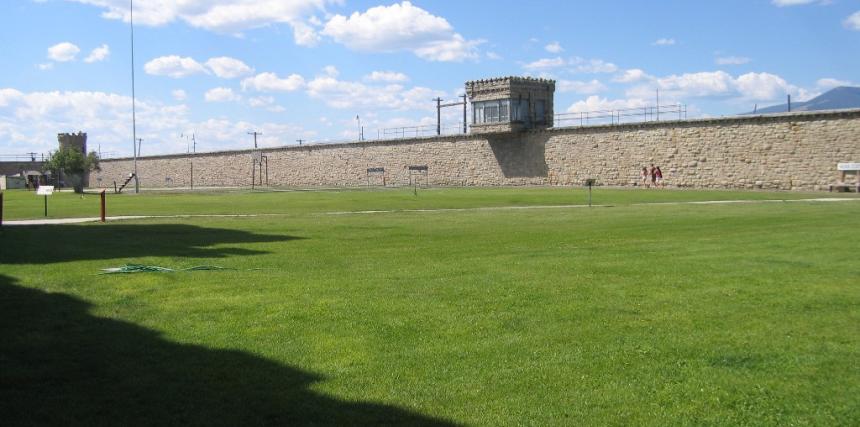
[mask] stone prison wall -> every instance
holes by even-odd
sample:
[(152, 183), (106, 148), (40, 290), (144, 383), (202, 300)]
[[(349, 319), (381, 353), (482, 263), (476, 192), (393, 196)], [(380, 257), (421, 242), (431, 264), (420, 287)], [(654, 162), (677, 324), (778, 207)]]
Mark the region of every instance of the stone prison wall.
[[(379, 173), (368, 176), (367, 168), (385, 168), (385, 185), (410, 185), (410, 166), (427, 166), (427, 174), (420, 183), (436, 186), (579, 185), (587, 178), (595, 178), (598, 185), (623, 186), (638, 185), (642, 166), (660, 166), (668, 187), (804, 190), (825, 190), (838, 179), (837, 162), (860, 162), (860, 112), (851, 110), (786, 114), (552, 129), (491, 135), (466, 135), (411, 139), (281, 147), (260, 149), (268, 159), (268, 185), (273, 186), (358, 186), (383, 184)], [(141, 188), (190, 187), (192, 172), (195, 187), (243, 187), (251, 185), (253, 149), (209, 153), (154, 156), (137, 159)], [(132, 158), (102, 160), (101, 171), (91, 173), (90, 184), (111, 189), (115, 180), (119, 186), (133, 169)]]

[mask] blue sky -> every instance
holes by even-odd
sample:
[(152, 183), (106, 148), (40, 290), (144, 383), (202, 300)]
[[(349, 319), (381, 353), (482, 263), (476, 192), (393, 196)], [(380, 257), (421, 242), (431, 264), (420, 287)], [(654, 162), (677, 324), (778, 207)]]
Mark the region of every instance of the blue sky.
[[(319, 142), (356, 139), (358, 114), (368, 138), (376, 137), (378, 129), (435, 124), (434, 97), (454, 101), (465, 81), (495, 76), (526, 75), (557, 79), (556, 113), (651, 106), (659, 88), (662, 103), (685, 103), (691, 117), (729, 115), (784, 101), (787, 93), (802, 101), (838, 85), (857, 85), (860, 77), (860, 0), (602, 1), (432, 1), (392, 2), (339, 0), (137, 0), (135, 7), (135, 59), (138, 136), (144, 139), (142, 154), (185, 152), (189, 143), (183, 135), (196, 134), (199, 152), (252, 147), (251, 129), (262, 132), (261, 146), (295, 145), (297, 139)], [(56, 133), (83, 130), (89, 134), (89, 147), (114, 156), (131, 154), (131, 93), (128, 0), (5, 0), (0, 7), (0, 43), (4, 47), (0, 69), (0, 155), (50, 151), (56, 147)], [(444, 123), (454, 128), (462, 113), (456, 109), (446, 109)]]

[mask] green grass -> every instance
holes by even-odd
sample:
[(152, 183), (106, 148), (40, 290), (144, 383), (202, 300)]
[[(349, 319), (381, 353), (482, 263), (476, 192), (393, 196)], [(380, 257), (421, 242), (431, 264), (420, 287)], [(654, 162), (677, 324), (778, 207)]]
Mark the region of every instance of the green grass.
[[(100, 224), (3, 228), (0, 234), (0, 424), (223, 424), (714, 425), (857, 425), (860, 421), (860, 267), (857, 251), (859, 202), (827, 203), (802, 202), (718, 205), (634, 205), (646, 201), (774, 199), (809, 196), (789, 193), (599, 190), (594, 202), (615, 206), (586, 209), (486, 210), (327, 215), (328, 211), (574, 204), (584, 203), (582, 191), (531, 188), (426, 190), (416, 197), (406, 190), (269, 193), (148, 194), (111, 197), (112, 214), (282, 213), (266, 217), (165, 219)], [(166, 274), (98, 275), (99, 269), (130, 262), (176, 267), (211, 264), (236, 270)], [(5, 218), (39, 217), (40, 212), (25, 205), (33, 194), (8, 192)], [(62, 195), (53, 200), (66, 216), (95, 216), (83, 207), (98, 197)]]
[[(418, 189), (418, 196), (414, 196), (412, 188), (396, 188), (381, 190), (346, 189), (323, 191), (296, 191), (284, 192), (261, 191), (253, 192), (245, 190), (230, 192), (200, 191), (193, 193), (169, 192), (155, 192), (107, 194), (107, 212), (109, 216), (132, 215), (230, 214), (305, 214), (314, 212), (370, 210), (462, 208), (482, 207), (587, 204), (587, 190), (580, 188), (483, 188)], [(610, 189), (596, 188), (593, 193), (593, 204), (621, 204), (723, 200), (775, 200), (826, 197), (856, 197), (856, 194), (834, 193), (714, 191), (679, 191), (628, 189)], [(77, 195), (70, 192), (60, 192), (48, 197), (48, 218), (95, 217), (99, 215), (99, 196), (95, 194)], [(35, 195), (33, 191), (13, 190), (5, 192), (4, 218), (8, 220), (44, 218), (44, 197)]]

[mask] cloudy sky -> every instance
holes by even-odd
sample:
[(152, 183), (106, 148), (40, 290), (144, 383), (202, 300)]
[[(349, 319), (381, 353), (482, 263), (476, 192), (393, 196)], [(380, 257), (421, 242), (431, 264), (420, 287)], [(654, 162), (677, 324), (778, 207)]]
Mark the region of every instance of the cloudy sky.
[[(787, 93), (802, 101), (838, 85), (856, 85), (860, 80), (860, 0), (599, 1), (497, 0), (387, 2), (343, 0), (137, 0), (135, 6), (135, 60), (138, 136), (143, 139), (142, 155), (187, 151), (187, 135), (196, 134), (198, 152), (253, 146), (249, 131), (259, 130), (261, 146), (296, 144), (296, 140), (325, 141), (356, 139), (358, 115), (369, 139), (381, 129), (435, 123), (434, 97), (455, 100), (467, 80), (506, 75), (540, 76), (557, 79), (556, 113), (654, 105), (657, 88), (663, 103), (686, 103), (691, 116), (727, 116), (783, 101)], [(56, 133), (82, 130), (89, 134), (89, 146), (111, 156), (129, 155), (132, 151), (129, 4), (128, 0), (3, 0), (0, 6), (0, 155), (50, 151), (56, 147)], [(462, 112), (446, 109), (445, 124), (455, 127)]]

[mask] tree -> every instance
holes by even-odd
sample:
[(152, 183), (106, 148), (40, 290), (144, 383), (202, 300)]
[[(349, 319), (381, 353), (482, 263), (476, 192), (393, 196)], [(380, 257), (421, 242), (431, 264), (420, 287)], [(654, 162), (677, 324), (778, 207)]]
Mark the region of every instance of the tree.
[(72, 183), (76, 193), (83, 193), (84, 174), (94, 170), (101, 170), (99, 163), (100, 159), (97, 153), (93, 151), (86, 155), (74, 148), (66, 146), (50, 154), (44, 165), (44, 169), (51, 171), (59, 180), (63, 174)]

